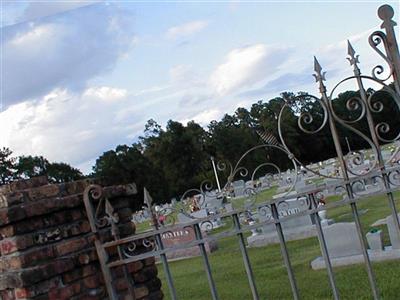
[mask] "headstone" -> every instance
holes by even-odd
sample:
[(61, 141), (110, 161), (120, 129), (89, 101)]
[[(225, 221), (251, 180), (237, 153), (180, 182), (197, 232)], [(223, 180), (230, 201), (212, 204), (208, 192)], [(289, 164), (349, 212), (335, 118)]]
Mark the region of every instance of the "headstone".
[(234, 210), (232, 204), (233, 203), (226, 203), (225, 206), (225, 210), (228, 212), (230, 212)]
[(327, 196), (332, 195), (334, 195), (339, 192), (340, 188), (338, 190), (338, 187), (340, 187), (342, 182), (341, 181), (337, 179), (328, 178), (323, 182), (325, 182), (327, 191)]
[(181, 224), (185, 223), (192, 222), (194, 219), (182, 213), (178, 213), (177, 215), (178, 223)]
[[(187, 215), (179, 212), (177, 216), (179, 224), (182, 224), (192, 222), (197, 219), (201, 219), (206, 218), (209, 216), (206, 209), (202, 209), (198, 211), (196, 211), (191, 213), (190, 216)], [(200, 224), (202, 231), (207, 231), (221, 227), (223, 224), (220, 218), (216, 217), (217, 218), (210, 220), (212, 221), (206, 221)]]
[[(400, 249), (400, 238), (397, 232), (397, 229), (392, 215), (391, 215), (386, 218), (386, 222), (388, 230), (391, 243), (393, 249)], [(400, 214), (398, 216), (400, 219)]]
[(239, 181), (235, 181), (231, 184), (233, 184), (233, 188), (235, 196), (236, 197), (240, 197), (244, 196), (245, 186), (245, 182), (242, 180), (237, 180)]
[[(325, 240), (332, 266), (343, 266), (360, 263), (360, 264), (364, 262), (364, 258), (362, 252), (362, 246), (360, 241), (355, 223), (338, 223), (323, 227), (323, 229)], [(366, 236), (370, 249), (367, 249), (369, 258), (372, 261), (380, 261), (391, 260), (400, 258), (400, 247), (396, 249), (392, 246), (382, 249), (381, 238), (381, 232), (376, 233), (372, 233), (373, 237), (369, 232)], [(311, 262), (312, 269), (316, 270), (326, 268), (326, 265), (323, 257), (318, 257)], [(396, 241), (393, 241), (391, 236), (392, 243), (396, 244)], [(400, 245), (399, 240), (397, 240), (397, 245)]]
[(362, 246), (359, 239), (356, 226), (354, 222), (350, 222), (346, 223), (336, 223), (329, 226), (323, 227), (323, 231), (326, 243), (330, 257), (334, 258), (338, 257), (342, 257), (355, 255), (362, 254)]
[[(295, 240), (310, 237), (316, 235), (315, 225), (312, 224), (311, 219), (309, 215), (301, 215), (281, 222), (285, 237), (288, 240)], [(274, 223), (270, 223), (261, 227), (261, 234), (249, 237), (247, 240), (249, 247), (265, 246), (266, 245), (279, 242), (276, 230), (276, 227)], [(290, 199), (278, 206), (278, 213), (280, 218), (282, 218), (291, 215), (295, 215), (309, 208), (305, 201), (296, 199)], [(258, 210), (258, 222), (267, 222), (272, 220), (271, 212), (267, 209), (263, 207)]]
[[(200, 248), (196, 245), (192, 247), (184, 247), (185, 244), (188, 244), (196, 240), (194, 229), (191, 227), (186, 227), (182, 228), (173, 229), (162, 234), (161, 236), (163, 244), (165, 249), (177, 247), (181, 246), (184, 248), (168, 251), (166, 254), (169, 259), (186, 258), (200, 255)], [(205, 242), (205, 247), (207, 252), (209, 253), (217, 250), (217, 245), (216, 241), (212, 241), (208, 242)], [(203, 237), (206, 237), (206, 232), (202, 233)]]
[(205, 206), (205, 208), (209, 211), (217, 212), (218, 210), (222, 208), (223, 204), (222, 205), (223, 199), (221, 198), (216, 198), (206, 201)]
[(384, 161), (386, 161), (390, 159), (391, 157), (391, 152), (387, 150), (383, 150), (382, 153), (382, 157)]

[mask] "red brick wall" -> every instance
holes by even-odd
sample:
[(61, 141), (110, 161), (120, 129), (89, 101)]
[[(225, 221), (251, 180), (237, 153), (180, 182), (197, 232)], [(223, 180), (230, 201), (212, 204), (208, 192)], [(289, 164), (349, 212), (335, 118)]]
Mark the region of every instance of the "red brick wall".
[[(83, 190), (94, 181), (84, 180), (62, 184), (49, 184), (44, 176), (32, 179), (17, 181), (5, 186), (0, 186), (0, 299), (52, 299), (56, 300), (69, 299), (108, 299), (94, 244), (94, 236), (91, 232), (83, 203)], [(161, 283), (157, 276), (157, 270), (154, 257), (129, 264), (127, 268), (135, 283), (134, 287), (137, 300), (162, 299)], [(120, 223), (119, 227), (121, 236), (134, 234), (135, 229), (130, 220), (132, 212), (132, 188), (128, 185), (122, 185), (102, 188), (104, 192), (108, 197), (119, 217)], [(118, 290), (122, 299), (127, 290), (127, 281), (123, 279), (122, 269), (114, 269), (113, 274), (113, 284)], [(110, 230), (104, 230), (99, 237), (105, 240), (110, 240)]]

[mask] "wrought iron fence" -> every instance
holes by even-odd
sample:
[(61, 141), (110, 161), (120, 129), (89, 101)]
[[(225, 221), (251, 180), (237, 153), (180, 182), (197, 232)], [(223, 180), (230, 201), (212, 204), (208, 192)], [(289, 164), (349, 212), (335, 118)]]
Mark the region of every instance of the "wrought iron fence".
[[(200, 188), (190, 190), (185, 193), (177, 206), (156, 210), (149, 193), (144, 189), (145, 209), (153, 226), (152, 230), (121, 239), (115, 232), (113, 241), (104, 243), (97, 241), (96, 245), (102, 265), (102, 270), (109, 282), (107, 289), (111, 299), (115, 299), (110, 272), (112, 268), (149, 257), (158, 256), (162, 264), (171, 298), (178, 299), (167, 255), (171, 252), (198, 246), (204, 266), (212, 299), (219, 299), (206, 247), (206, 243), (229, 237), (237, 238), (250, 289), (254, 299), (260, 299), (248, 253), (245, 234), (266, 226), (273, 226), (276, 232), (294, 299), (299, 299), (299, 291), (288, 250), (283, 226), (285, 222), (304, 216), (309, 216), (314, 224), (334, 299), (340, 298), (332, 265), (332, 260), (323, 227), (321, 213), (335, 207), (350, 206), (373, 298), (379, 299), (380, 295), (360, 219), (358, 204), (366, 197), (365, 189), (367, 181), (375, 188), (368, 195), (386, 195), (397, 236), (400, 240), (400, 225), (393, 192), (400, 189), (400, 166), (398, 161), (394, 161), (383, 154), (380, 144), (397, 141), (400, 137), (400, 131), (393, 133), (397, 128), (391, 128), (387, 122), (375, 123), (373, 115), (382, 112), (384, 104), (380, 100), (382, 93), (386, 93), (400, 110), (400, 56), (394, 30), (393, 9), (387, 5), (379, 7), (378, 16), (383, 22), (381, 26), (385, 31), (374, 31), (369, 38), (370, 46), (388, 63), (386, 68), (380, 65), (373, 68), (371, 76), (362, 75), (359, 65), (359, 57), (348, 41), (348, 61), (353, 70), (354, 75), (340, 81), (329, 93), (324, 83), (325, 75), (318, 60), (314, 58), (314, 76), (319, 88), (320, 96), (302, 95), (294, 99), (287, 99), (278, 118), (279, 139), (267, 132), (258, 132), (264, 144), (249, 149), (235, 165), (221, 163), (213, 164), (215, 173), (219, 170), (230, 170), (227, 182), (222, 187), (217, 179), (218, 188), (214, 190), (210, 182), (204, 182)], [(253, 183), (260, 168), (271, 168), (271, 173), (264, 176), (265, 180), (274, 181), (281, 179), (283, 173), (276, 163), (268, 161), (255, 168), (251, 174), (244, 165), (244, 161), (251, 153), (264, 149), (273, 149), (284, 154), (293, 167), (293, 177), (287, 186), (286, 192), (273, 199), (263, 199), (258, 185), (248, 186), (244, 191), (245, 197), (242, 207), (234, 209), (211, 209), (207, 216), (197, 216), (191, 212), (206, 206), (207, 199), (217, 199), (222, 203), (230, 200), (235, 178), (250, 176)], [(318, 170), (302, 164), (292, 153), (285, 140), (285, 133), (282, 127), (282, 115), (288, 109), (295, 109), (299, 128), (306, 134), (315, 134), (328, 127), (334, 143), (339, 169), (335, 174), (323, 174)], [(373, 157), (368, 170), (364, 169), (362, 174), (358, 168), (362, 163), (362, 153), (344, 154), (341, 146), (338, 126), (351, 130), (369, 144)], [(346, 109), (351, 112), (359, 111), (358, 116), (352, 120), (343, 118), (336, 112), (332, 101), (334, 93), (345, 83), (354, 81), (359, 90), (359, 96), (349, 99), (346, 104)], [(90, 200), (101, 198), (93, 187), (87, 190), (85, 201), (94, 233), (106, 223), (113, 224), (118, 221), (113, 216), (109, 202), (101, 202), (105, 209), (101, 218), (105, 223), (99, 222), (99, 217)], [(314, 185), (301, 191), (293, 191), (298, 180), (300, 172), (306, 172), (332, 181)], [(165, 245), (162, 237), (174, 232), (187, 230), (194, 232), (195, 239), (176, 245)], [(321, 205), (324, 191), (331, 190), (343, 195), (342, 200)], [(315, 124), (316, 120), (306, 106), (307, 101), (316, 101), (321, 108), (320, 124)], [(210, 232), (221, 219), (230, 220), (233, 225), (228, 229), (207, 235), (203, 232)], [(308, 209), (289, 211), (289, 200), (294, 198)], [(360, 132), (354, 125), (362, 121), (368, 122), (369, 133)], [(185, 223), (176, 222), (173, 210), (187, 217)], [(369, 81), (382, 87), (379, 91), (365, 89)], [(108, 250), (118, 248), (118, 255), (108, 255)], [(380, 78), (386, 69), (388, 76)], [(388, 138), (389, 131), (393, 137)]]

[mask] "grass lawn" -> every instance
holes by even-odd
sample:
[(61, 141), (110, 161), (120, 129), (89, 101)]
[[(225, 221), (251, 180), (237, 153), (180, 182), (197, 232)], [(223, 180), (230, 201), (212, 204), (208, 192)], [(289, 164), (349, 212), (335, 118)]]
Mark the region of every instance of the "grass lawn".
[[(218, 241), (219, 250), (209, 255), (210, 262), (220, 299), (233, 299), (246, 300), (252, 298), (236, 237), (230, 237)], [(310, 238), (302, 240), (287, 242), (290, 257), (302, 299), (333, 299), (329, 284), (326, 270), (315, 271), (311, 269), (310, 262), (315, 258), (321, 255), (317, 238)], [(264, 247), (248, 249), (259, 294), (261, 299), (292, 299), (291, 289), (280, 251), (280, 246), (277, 244)], [(211, 299), (206, 276), (201, 258), (197, 257), (170, 263), (170, 267), (179, 299), (202, 300)], [(365, 267), (363, 264), (337, 268), (334, 270), (341, 299), (372, 299)], [(376, 274), (378, 286), (383, 299), (400, 299), (400, 260), (373, 263), (373, 267)], [(373, 222), (390, 214), (386, 196), (376, 196), (367, 198), (359, 202), (358, 206), (365, 233), (369, 230)], [(336, 222), (343, 222), (352, 221), (350, 206), (345, 205), (328, 211), (328, 218), (334, 218)], [(170, 299), (168, 289), (161, 265), (159, 265), (159, 275), (163, 282), (163, 289), (166, 299)], [(384, 241), (387, 246), (389, 242), (386, 227), (382, 226), (384, 230)], [(333, 197), (327, 201), (337, 201), (339, 197)], [(398, 199), (400, 194), (396, 193), (396, 199)], [(229, 227), (232, 222), (226, 222)], [(400, 202), (396, 200), (398, 208)]]

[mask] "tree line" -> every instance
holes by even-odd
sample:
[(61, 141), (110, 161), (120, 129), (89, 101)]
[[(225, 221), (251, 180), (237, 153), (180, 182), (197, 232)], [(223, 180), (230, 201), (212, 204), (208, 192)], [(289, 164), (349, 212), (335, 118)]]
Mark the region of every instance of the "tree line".
[[(285, 109), (281, 115), (282, 133), (291, 152), (304, 164), (321, 161), (336, 155), (334, 146), (328, 126), (314, 134), (305, 134), (298, 126), (299, 114), (308, 112), (313, 117), (312, 122), (302, 123), (309, 130), (315, 130), (325, 120), (322, 106), (302, 92), (296, 94), (287, 92), (267, 101), (259, 100), (251, 105), (250, 109), (240, 107), (232, 114), (225, 114), (220, 121), (211, 121), (206, 128), (193, 121), (183, 124), (173, 120), (169, 121), (164, 129), (152, 118), (145, 125), (143, 135), (131, 145), (119, 145), (113, 150), (106, 151), (96, 160), (91, 177), (101, 177), (107, 179), (110, 184), (136, 182), (139, 191), (146, 187), (156, 202), (169, 202), (171, 198), (178, 198), (188, 189), (198, 187), (205, 179), (214, 179), (211, 157), (218, 161), (234, 163), (249, 149), (263, 143), (256, 131), (262, 130), (278, 137), (278, 118), (282, 108), (287, 103), (297, 103), (301, 101), (301, 107), (294, 106), (293, 109)], [(1, 184), (7, 182), (8, 178), (29, 177), (46, 174), (56, 182), (74, 180), (83, 176), (79, 171), (65, 164), (49, 163), (42, 157), (20, 157), (15, 165), (8, 165), (1, 154)], [(400, 129), (399, 111), (395, 102), (388, 93), (368, 90), (368, 95), (373, 95), (372, 103), (380, 101), (383, 108), (373, 114), (375, 123), (387, 122), (391, 129)], [(362, 107), (358, 103), (359, 91), (345, 91), (332, 101), (336, 115), (346, 120), (356, 120), (362, 111)], [(291, 162), (285, 154), (275, 149), (262, 149), (261, 151), (250, 153), (243, 162), (249, 170), (268, 160), (276, 164), (283, 169), (291, 167)], [(344, 126), (338, 123), (338, 130), (342, 147), (346, 152), (371, 147), (365, 140)], [(368, 125), (364, 118), (352, 126), (369, 136)], [(13, 167), (15, 171), (14, 175), (10, 174), (3, 179), (4, 174)], [(226, 170), (220, 174), (222, 182), (229, 172)], [(391, 130), (384, 137), (391, 138)]]
[(0, 148), (0, 185), (4, 185), (18, 179), (27, 179), (38, 176), (47, 176), (50, 182), (55, 183), (59, 183), (72, 181), (84, 178), (84, 176), (80, 170), (62, 162), (50, 162), (42, 156), (30, 156), (32, 155), (14, 157), (12, 150), (6, 147)]

